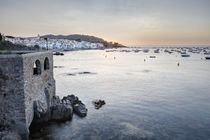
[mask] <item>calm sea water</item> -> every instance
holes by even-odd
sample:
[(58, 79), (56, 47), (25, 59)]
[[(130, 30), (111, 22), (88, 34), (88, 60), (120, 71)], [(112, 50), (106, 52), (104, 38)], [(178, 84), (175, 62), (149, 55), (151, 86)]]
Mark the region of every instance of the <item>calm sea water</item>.
[[(77, 95), (88, 108), (88, 114), (84, 119), (74, 115), (71, 121), (59, 124), (52, 124), (41, 129), (42, 138), (48, 139), (65, 140), (75, 139), (76, 140), (98, 140), (121, 139), (125, 140), (129, 139), (148, 140), (206, 140), (210, 139), (210, 61), (204, 59), (204, 54), (194, 54), (188, 53), (192, 56), (188, 58), (183, 58), (177, 53), (169, 54), (162, 51), (159, 54), (154, 54), (152, 50), (148, 53), (138, 52), (140, 53), (130, 52), (107, 52), (104, 50), (89, 50), (85, 51), (81, 51), (65, 52), (65, 56), (54, 56), (54, 66), (58, 66), (54, 70), (54, 75), (56, 82), (56, 93), (61, 97), (71, 94)], [(107, 103), (99, 110), (94, 109), (92, 101), (96, 99), (103, 99)], [(80, 72), (92, 72), (89, 74), (77, 74)], [(157, 58), (148, 58), (153, 54)], [(176, 65), (180, 62), (180, 66)]]

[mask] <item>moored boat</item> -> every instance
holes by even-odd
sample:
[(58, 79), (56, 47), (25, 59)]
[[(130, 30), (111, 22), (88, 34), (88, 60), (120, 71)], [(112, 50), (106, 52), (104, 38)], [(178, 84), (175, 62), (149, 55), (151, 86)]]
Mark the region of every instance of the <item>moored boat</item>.
[(190, 57), (190, 55), (188, 54), (181, 54), (182, 57)]

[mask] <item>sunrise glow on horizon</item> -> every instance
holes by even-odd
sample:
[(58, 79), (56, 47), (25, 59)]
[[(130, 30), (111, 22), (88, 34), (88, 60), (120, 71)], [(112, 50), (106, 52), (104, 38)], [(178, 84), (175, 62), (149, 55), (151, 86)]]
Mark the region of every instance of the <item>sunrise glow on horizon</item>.
[(152, 45), (210, 45), (210, 0), (178, 0), (174, 1), (168, 0), (94, 0), (49, 0), (43, 1), (39, 0), (35, 1), (21, 0), (1, 0), (0, 9), (1, 17), (0, 28), (0, 32), (7, 35), (26, 37), (50, 34), (61, 35), (80, 34), (97, 36), (108, 41), (118, 42), (129, 46)]

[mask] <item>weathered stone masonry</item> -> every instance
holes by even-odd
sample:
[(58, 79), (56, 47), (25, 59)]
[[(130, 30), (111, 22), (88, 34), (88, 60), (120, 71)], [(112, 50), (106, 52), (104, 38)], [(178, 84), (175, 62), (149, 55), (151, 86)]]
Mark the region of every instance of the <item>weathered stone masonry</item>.
[(11, 55), (0, 55), (0, 126), (15, 126), (11, 129), (19, 128), (23, 129), (27, 131), (34, 117), (34, 101), (41, 101), (48, 109), (52, 104), (52, 97), (55, 96), (55, 81), (53, 77), (53, 53), (50, 51), (44, 52), (31, 53), (20, 55), (13, 54)]

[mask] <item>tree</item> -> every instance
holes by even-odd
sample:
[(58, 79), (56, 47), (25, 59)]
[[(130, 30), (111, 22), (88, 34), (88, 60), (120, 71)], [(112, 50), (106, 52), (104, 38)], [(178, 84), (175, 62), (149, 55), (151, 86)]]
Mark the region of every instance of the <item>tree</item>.
[(3, 38), (2, 37), (1, 32), (0, 34), (0, 40), (1, 42)]
[(77, 42), (81, 42), (81, 39), (77, 38), (79, 39), (76, 39)]

